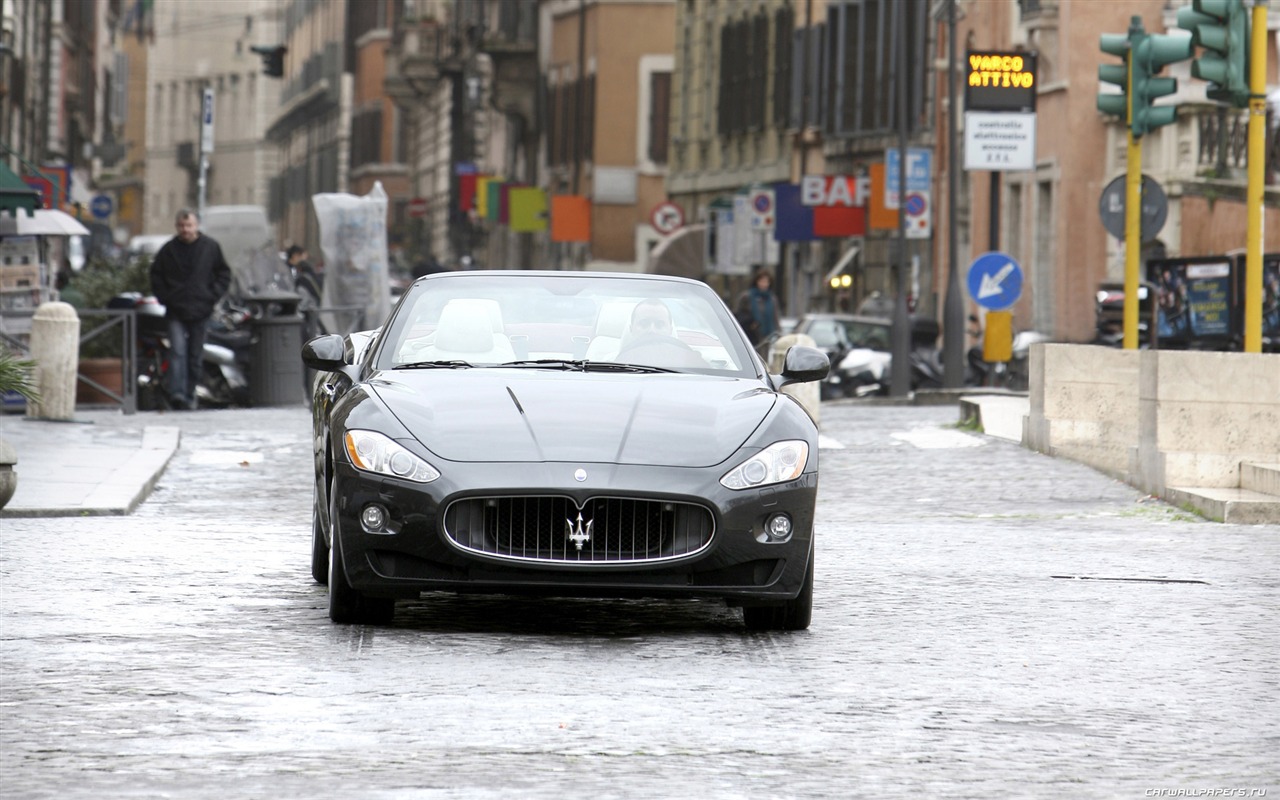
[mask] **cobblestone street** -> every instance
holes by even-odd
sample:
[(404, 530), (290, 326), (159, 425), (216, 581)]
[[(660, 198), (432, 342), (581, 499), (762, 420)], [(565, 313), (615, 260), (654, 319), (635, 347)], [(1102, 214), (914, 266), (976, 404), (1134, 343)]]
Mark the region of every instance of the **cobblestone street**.
[(737, 611), (714, 603), (435, 596), (402, 605), (391, 628), (332, 625), (326, 614), (326, 590), (308, 575), (311, 500), (309, 414), (303, 407), (136, 416), (113, 426), (180, 425), (182, 445), (151, 497), (132, 516), (4, 520), (0, 532), (0, 793), (4, 798), (565, 797), (1145, 797), (1150, 790), (1280, 789), (1280, 625), (1280, 530), (1205, 522), (1086, 467), (958, 428), (954, 406), (823, 405), (816, 594), (812, 629), (801, 633), (750, 634)]

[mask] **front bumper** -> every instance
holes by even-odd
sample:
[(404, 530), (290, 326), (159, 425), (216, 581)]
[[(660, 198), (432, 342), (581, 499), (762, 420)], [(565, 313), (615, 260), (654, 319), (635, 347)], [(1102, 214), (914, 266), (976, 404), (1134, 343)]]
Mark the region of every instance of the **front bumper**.
[[(337, 529), (349, 583), (358, 591), (371, 595), (411, 598), (428, 591), (440, 591), (606, 597), (718, 597), (732, 604), (771, 603), (795, 598), (801, 590), (813, 541), (813, 517), (817, 487), (817, 471), (807, 472), (794, 482), (734, 492), (718, 484), (725, 467), (702, 469), (644, 467), (607, 464), (535, 464), (449, 463), (440, 479), (424, 485), (371, 475), (340, 461), (336, 465)], [(652, 562), (561, 562), (521, 560), (464, 548), (450, 538), (445, 529), (445, 512), (455, 500), (496, 497), (566, 496), (579, 507), (598, 497), (646, 499), (698, 505), (710, 511), (714, 527), (709, 544), (687, 556), (668, 556)], [(387, 510), (383, 532), (370, 532), (361, 525), (360, 512), (374, 502)], [(782, 542), (769, 537), (763, 526), (776, 513), (789, 514), (793, 533)], [(574, 481), (573, 472), (584, 468), (588, 480)]]

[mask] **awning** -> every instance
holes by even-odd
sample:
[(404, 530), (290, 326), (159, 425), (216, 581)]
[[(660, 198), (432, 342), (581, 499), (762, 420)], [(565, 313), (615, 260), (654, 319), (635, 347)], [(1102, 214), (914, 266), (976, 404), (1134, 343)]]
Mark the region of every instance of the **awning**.
[(14, 215), (0, 214), (0, 235), (20, 235), (89, 236), (89, 230), (72, 216), (60, 210), (36, 208), (32, 217), (22, 213)]
[(2, 161), (0, 161), (0, 216), (5, 216), (4, 212), (14, 216), (23, 210), (27, 217), (41, 205), (39, 193), (29, 186)]
[(860, 244), (856, 244), (849, 247), (842, 255), (835, 265), (827, 274), (823, 283), (830, 283), (831, 280), (843, 273), (856, 257), (860, 251)]

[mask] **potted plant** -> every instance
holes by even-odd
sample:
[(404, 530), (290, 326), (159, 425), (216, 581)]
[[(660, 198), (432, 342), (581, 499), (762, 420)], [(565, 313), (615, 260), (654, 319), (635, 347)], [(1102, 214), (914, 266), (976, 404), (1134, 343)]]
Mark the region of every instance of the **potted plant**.
[[(150, 259), (144, 256), (122, 264), (103, 260), (92, 260), (83, 270), (72, 278), (72, 283), (83, 298), (83, 309), (106, 309), (113, 298), (125, 292), (150, 293), (149, 271)], [(110, 328), (81, 345), (79, 372), (118, 394), (122, 391), (122, 343), (118, 328)], [(112, 400), (83, 381), (77, 382), (77, 403), (106, 403)], [(104, 321), (101, 317), (92, 317), (87, 322), (94, 327)]]
[[(33, 376), (33, 371), (36, 365), (33, 361), (19, 358), (4, 347), (0, 347), (0, 397), (13, 391), (29, 402), (39, 401), (39, 394)], [(17, 482), (17, 454), (13, 447), (0, 438), (0, 509), (6, 506), (16, 490)]]

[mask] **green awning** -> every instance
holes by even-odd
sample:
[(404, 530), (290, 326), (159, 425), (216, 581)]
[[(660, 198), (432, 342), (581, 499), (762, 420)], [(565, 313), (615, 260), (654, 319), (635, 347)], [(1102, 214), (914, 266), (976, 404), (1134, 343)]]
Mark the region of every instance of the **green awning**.
[(41, 206), (39, 193), (29, 186), (2, 161), (0, 161), (0, 212), (6, 212), (14, 216), (20, 210), (25, 210), (28, 216), (33, 216), (35, 209)]

